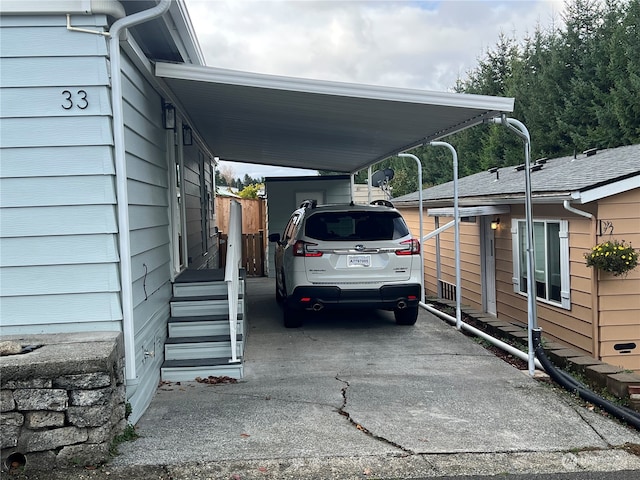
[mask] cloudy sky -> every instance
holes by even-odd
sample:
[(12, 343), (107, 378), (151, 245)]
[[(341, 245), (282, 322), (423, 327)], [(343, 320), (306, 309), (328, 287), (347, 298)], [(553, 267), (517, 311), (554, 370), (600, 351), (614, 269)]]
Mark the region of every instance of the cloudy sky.
[[(535, 30), (537, 24), (545, 29), (554, 22), (560, 24), (564, 0), (450, 0), (434, 1), (332, 0), (315, 1), (301, 0), (185, 0), (208, 66), (269, 74), (437, 91), (450, 91), (458, 78), (466, 78), (466, 73), (477, 65), (477, 59), (496, 44), (500, 33), (521, 38)], [(300, 170), (233, 163), (226, 163), (232, 167), (236, 177), (243, 177), (246, 173), (253, 177), (301, 174)]]

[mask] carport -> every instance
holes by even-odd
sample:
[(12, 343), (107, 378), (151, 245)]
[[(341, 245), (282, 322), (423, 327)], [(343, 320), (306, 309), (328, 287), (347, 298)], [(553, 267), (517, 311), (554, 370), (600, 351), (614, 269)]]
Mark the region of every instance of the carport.
[[(430, 144), (449, 147), (454, 157), (454, 178), (457, 186), (457, 154), (451, 145), (436, 140), (513, 111), (514, 99), (488, 96), (437, 92), (325, 81), (241, 72), (196, 65), (157, 62), (154, 74), (166, 83), (193, 131), (223, 160), (268, 165), (316, 169), (353, 174), (394, 155), (412, 157), (420, 164), (418, 157), (404, 153), (418, 146)], [(416, 189), (422, 194), (420, 168)], [(423, 238), (421, 210), (419, 238)], [(460, 298), (456, 316), (460, 317)], [(461, 278), (457, 267), (458, 283)]]
[(221, 159), (230, 161), (354, 173), (389, 157), (478, 124), (485, 120), (513, 111), (514, 99), (488, 96), (436, 92), (314, 80), (241, 72), (186, 64), (156, 63), (155, 74), (164, 80), (188, 115), (193, 128)]

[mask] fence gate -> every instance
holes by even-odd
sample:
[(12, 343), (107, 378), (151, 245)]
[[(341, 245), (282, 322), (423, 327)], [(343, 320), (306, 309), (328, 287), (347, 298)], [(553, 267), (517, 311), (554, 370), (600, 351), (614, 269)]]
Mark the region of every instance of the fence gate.
[[(242, 268), (244, 268), (247, 276), (265, 276), (265, 266), (264, 231), (256, 233), (242, 234)], [(226, 264), (226, 256), (227, 234), (220, 232), (219, 239), (220, 268), (224, 268)]]

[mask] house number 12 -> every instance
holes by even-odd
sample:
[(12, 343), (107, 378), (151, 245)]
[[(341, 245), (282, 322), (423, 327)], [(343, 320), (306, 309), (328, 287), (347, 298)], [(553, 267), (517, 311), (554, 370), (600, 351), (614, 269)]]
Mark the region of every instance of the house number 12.
[[(87, 108), (89, 104), (87, 99), (88, 93), (84, 90), (79, 90), (76, 92), (75, 105), (76, 107), (83, 110)], [(65, 99), (65, 103), (61, 104), (62, 108), (66, 110), (73, 108), (74, 104), (74, 96), (69, 90), (65, 90), (61, 92)]]

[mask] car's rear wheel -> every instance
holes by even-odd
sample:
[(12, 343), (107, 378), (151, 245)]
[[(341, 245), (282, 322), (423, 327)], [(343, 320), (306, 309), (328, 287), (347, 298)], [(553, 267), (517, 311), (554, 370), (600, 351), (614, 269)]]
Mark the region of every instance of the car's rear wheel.
[(394, 314), (397, 325), (413, 325), (416, 323), (418, 314), (418, 308), (417, 304), (416, 306), (411, 306), (401, 309), (395, 309)]
[(284, 326), (287, 328), (297, 328), (302, 326), (302, 313), (298, 310), (293, 309), (287, 305), (286, 300), (283, 304), (283, 314)]

